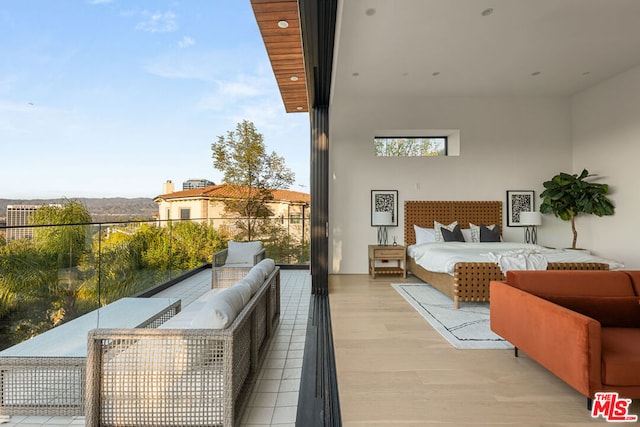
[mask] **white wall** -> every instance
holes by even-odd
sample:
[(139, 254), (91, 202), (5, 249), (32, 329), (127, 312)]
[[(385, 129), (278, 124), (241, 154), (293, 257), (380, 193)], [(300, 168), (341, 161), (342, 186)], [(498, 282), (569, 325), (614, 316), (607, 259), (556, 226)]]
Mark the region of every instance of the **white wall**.
[(589, 248), (600, 255), (614, 258), (624, 262), (626, 268), (635, 269), (640, 268), (640, 247), (637, 242), (640, 235), (640, 222), (637, 214), (640, 210), (640, 66), (575, 95), (572, 100), (573, 153), (573, 171), (578, 172), (584, 168), (600, 176), (600, 182), (610, 184), (611, 197), (617, 210), (613, 216), (599, 218), (593, 216), (577, 217), (578, 245)]
[[(403, 243), (403, 201), (408, 200), (498, 200), (506, 202), (506, 190), (535, 190), (537, 209), (542, 183), (560, 171), (572, 171), (571, 126), (571, 104), (567, 97), (532, 97), (526, 98), (492, 97), (465, 98), (461, 97), (413, 98), (383, 98), (335, 99), (331, 109), (330, 148), (330, 272), (348, 274), (367, 273), (367, 245), (376, 243), (376, 228), (370, 226), (370, 190), (399, 190), (399, 227), (389, 229), (390, 243), (395, 235), (399, 243)], [(423, 158), (376, 158), (373, 153), (373, 138), (377, 129), (459, 129), (461, 137), (460, 157)], [(543, 225), (539, 230), (538, 242), (552, 246), (571, 245), (571, 232), (567, 224), (545, 217)], [(506, 218), (503, 218), (505, 240), (522, 241), (524, 229), (506, 227)]]

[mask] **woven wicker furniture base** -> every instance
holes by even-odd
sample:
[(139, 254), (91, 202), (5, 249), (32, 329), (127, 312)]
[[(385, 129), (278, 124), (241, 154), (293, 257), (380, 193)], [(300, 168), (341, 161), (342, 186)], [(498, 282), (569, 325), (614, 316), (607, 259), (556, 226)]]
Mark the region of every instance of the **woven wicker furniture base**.
[[(227, 265), (226, 262), (228, 254), (228, 249), (224, 249), (213, 254), (212, 261), (212, 288), (227, 288), (231, 286), (239, 280), (245, 277), (250, 270), (252, 266), (240, 266), (231, 264)], [(266, 250), (263, 248), (253, 256), (253, 265), (257, 265), (261, 261), (265, 259)]]
[[(36, 337), (24, 343), (17, 345), (2, 352), (9, 355), (23, 354), (19, 356), (0, 356), (0, 415), (53, 416), (69, 416), (84, 415), (86, 374), (86, 339), (90, 328), (84, 325), (74, 329), (73, 336), (69, 337), (70, 331), (74, 326), (71, 321), (58, 331), (54, 329), (48, 331), (49, 335), (40, 340)], [(180, 311), (180, 300), (171, 300), (163, 301), (138, 298), (140, 304), (153, 303), (154, 307), (163, 307), (150, 315), (141, 311), (146, 319), (140, 322), (141, 317), (129, 316), (133, 322), (132, 327), (147, 328), (154, 328)], [(81, 340), (80, 351), (71, 351), (77, 355), (71, 355), (63, 339)], [(110, 324), (105, 313), (101, 318), (101, 324)], [(55, 345), (56, 336), (60, 337), (58, 348), (50, 348)], [(37, 356), (39, 344), (46, 347), (42, 347), (42, 356)], [(56, 353), (65, 355), (65, 357), (49, 356)], [(119, 323), (128, 321), (120, 316)]]
[(242, 279), (248, 274), (252, 267), (212, 267), (212, 289), (221, 288), (228, 288), (234, 284), (238, 281)]
[[(432, 272), (423, 268), (416, 263), (413, 258), (408, 257), (408, 263), (410, 272), (422, 280), (431, 285), (452, 299), (455, 309), (459, 308), (460, 302), (490, 302), (490, 281), (503, 281), (505, 277), (498, 266), (493, 263), (484, 263), (472, 262), (455, 264), (454, 275)], [(608, 264), (600, 263), (549, 263), (547, 269), (552, 270), (609, 270)]]
[[(446, 225), (457, 220), (461, 228), (469, 228), (469, 223), (478, 224), (496, 224), (502, 228), (502, 202), (498, 201), (405, 201), (404, 218), (404, 242), (407, 247), (416, 243), (414, 225), (427, 228), (433, 228), (435, 220)], [(453, 299), (455, 309), (459, 307), (459, 302), (489, 301), (489, 284), (491, 280), (505, 280), (497, 264), (492, 263), (481, 263), (473, 262), (456, 264), (453, 275), (428, 271), (416, 263), (413, 258), (407, 256), (407, 262), (411, 273), (438, 289)], [(549, 263), (548, 270), (608, 270), (608, 264), (592, 263)]]
[(270, 339), (274, 334), (280, 318), (280, 272), (277, 266), (227, 329), (157, 329), (151, 330), (129, 329), (95, 330), (90, 332), (87, 365), (87, 395), (86, 426), (236, 426), (246, 406), (267, 350)]

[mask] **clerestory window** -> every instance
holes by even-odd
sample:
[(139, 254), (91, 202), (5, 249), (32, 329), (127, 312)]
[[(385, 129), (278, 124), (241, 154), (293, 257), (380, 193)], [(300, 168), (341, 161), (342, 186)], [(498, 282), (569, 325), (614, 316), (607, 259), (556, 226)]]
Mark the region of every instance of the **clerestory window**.
[(374, 149), (376, 157), (409, 157), (432, 156), (448, 156), (448, 138), (445, 136), (405, 137), (391, 137), (387, 136), (383, 137), (377, 136), (374, 139)]

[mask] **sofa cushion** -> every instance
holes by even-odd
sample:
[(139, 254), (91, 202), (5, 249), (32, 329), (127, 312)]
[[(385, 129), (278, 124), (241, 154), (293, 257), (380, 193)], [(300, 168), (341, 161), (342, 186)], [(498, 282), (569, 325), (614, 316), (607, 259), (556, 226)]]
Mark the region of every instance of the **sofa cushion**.
[(637, 386), (640, 382), (640, 329), (620, 328), (602, 328), (602, 384), (609, 386)]
[(602, 327), (640, 328), (640, 297), (603, 297), (581, 296), (571, 296), (562, 295), (558, 296), (545, 296), (544, 298), (550, 301), (591, 318), (599, 321)]
[(158, 329), (186, 329), (191, 328), (191, 324), (194, 318), (211, 298), (224, 289), (217, 288), (215, 289), (210, 289), (191, 303), (183, 307), (179, 313), (169, 319), (165, 322), (158, 326)]
[(248, 303), (254, 293), (254, 292), (250, 284), (244, 279), (242, 279), (234, 284), (232, 287), (237, 289), (242, 297), (243, 305), (244, 307)]
[(254, 267), (248, 273), (243, 280), (244, 281), (249, 284), (253, 294), (259, 289), (263, 282), (265, 277), (264, 273), (261, 269)]
[(231, 325), (237, 314), (235, 310), (227, 300), (215, 300), (208, 304), (194, 316), (190, 324), (190, 328), (197, 329), (224, 329)]
[(533, 271), (523, 271), (509, 270), (506, 276), (506, 283), (522, 290), (542, 297), (550, 295), (597, 296), (632, 296), (636, 295), (629, 276), (621, 271), (559, 270)]
[(275, 262), (273, 259), (267, 258), (257, 263), (256, 268), (262, 271), (264, 275), (264, 279), (265, 278), (272, 272), (275, 267)]
[(640, 270), (624, 270), (624, 273), (628, 275), (630, 278), (632, 282), (636, 295), (640, 295)]
[(234, 285), (216, 294), (210, 299), (204, 305), (193, 318), (191, 324), (191, 328), (202, 328), (223, 329), (229, 327), (244, 307), (243, 300), (243, 289)]
[(253, 265), (254, 261), (254, 257), (262, 248), (262, 242), (259, 241), (243, 242), (228, 241), (228, 250), (225, 264), (244, 264)]

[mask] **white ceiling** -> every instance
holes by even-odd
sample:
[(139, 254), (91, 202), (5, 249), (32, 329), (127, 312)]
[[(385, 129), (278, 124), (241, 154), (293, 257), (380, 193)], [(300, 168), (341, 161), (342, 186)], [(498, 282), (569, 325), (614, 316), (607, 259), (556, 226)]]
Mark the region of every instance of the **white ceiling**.
[[(338, 12), (334, 73), (334, 101), (341, 96), (384, 95), (445, 96), (474, 96), (497, 95), (507, 96), (570, 95), (640, 64), (640, 0), (340, 0)], [(493, 13), (482, 17), (482, 11), (493, 7)]]

